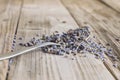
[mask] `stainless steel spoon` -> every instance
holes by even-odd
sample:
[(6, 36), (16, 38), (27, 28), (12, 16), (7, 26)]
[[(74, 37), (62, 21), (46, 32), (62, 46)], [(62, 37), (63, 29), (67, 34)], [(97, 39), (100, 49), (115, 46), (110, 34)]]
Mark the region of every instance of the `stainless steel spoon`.
[(0, 60), (3, 60), (15, 57), (26, 53), (27, 52), (34, 50), (38, 48), (43, 47), (49, 45), (61, 45), (56, 43), (50, 42), (44, 42), (46, 43), (42, 43), (38, 45), (27, 48), (24, 48), (20, 50), (18, 50), (14, 52), (4, 54), (0, 54)]

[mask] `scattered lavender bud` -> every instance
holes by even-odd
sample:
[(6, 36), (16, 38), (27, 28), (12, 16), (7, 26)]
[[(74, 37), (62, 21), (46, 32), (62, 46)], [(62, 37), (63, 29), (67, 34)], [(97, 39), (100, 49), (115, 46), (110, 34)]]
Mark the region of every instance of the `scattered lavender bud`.
[(94, 35), (93, 38), (96, 38)]
[(36, 34), (37, 37), (39, 37), (39, 34)]
[(13, 36), (16, 37), (16, 35)]
[(71, 59), (74, 60), (74, 58)]
[(16, 43), (15, 39), (14, 41), (13, 39), (13, 43)]
[(31, 38), (34, 40), (35, 40), (35, 37)]
[(23, 43), (19, 43), (20, 46), (24, 46), (24, 44)]
[(13, 63), (13, 59), (9, 59), (9, 63), (12, 64)]
[(76, 56), (76, 53), (73, 53), (73, 56)]
[(10, 51), (13, 52), (13, 50)]
[(15, 47), (15, 44), (12, 44), (12, 47)]
[(27, 43), (29, 47), (34, 45), (30, 42), (28, 43)]
[(14, 37), (14, 40), (16, 40), (16, 37)]
[(118, 66), (119, 65), (115, 62), (114, 61), (113, 65), (116, 69)]
[(117, 37), (115, 40), (118, 41), (120, 41)]
[(19, 40), (22, 40), (22, 37), (19, 37)]
[(15, 48), (16, 47), (12, 47), (13, 51)]
[(66, 21), (62, 21), (62, 23), (66, 23)]
[(110, 46), (109, 42), (108, 44), (107, 42), (106, 46)]
[(23, 45), (26, 47), (28, 47), (28, 44), (26, 43)]
[[(104, 54), (107, 54), (108, 57), (112, 58), (113, 61), (116, 61), (116, 59), (114, 55), (111, 53), (113, 53), (112, 49), (108, 49), (104, 47), (104, 45), (102, 45), (99, 41), (99, 43), (93, 40), (96, 40), (91, 38), (96, 38), (96, 36), (95, 36), (88, 38), (88, 37), (90, 34), (89, 28), (86, 25), (85, 27), (76, 29), (72, 30), (74, 29), (69, 29), (65, 34), (64, 31), (61, 35), (58, 31), (55, 31), (52, 35), (48, 36), (49, 35), (43, 35), (41, 39), (36, 39), (34, 36), (31, 40), (24, 44), (23, 43), (19, 43), (19, 45), (27, 47), (39, 44), (40, 43), (47, 42), (51, 42), (58, 43), (61, 45), (59, 46), (50, 46), (42, 47), (41, 50), (42, 51), (45, 53), (49, 53), (59, 55), (63, 54), (67, 56), (67, 55), (72, 54), (74, 54), (71, 56), (74, 56), (78, 54), (79, 53), (83, 53), (84, 58), (85, 57), (87, 56), (86, 53), (91, 53), (95, 55), (95, 57), (103, 61), (104, 61), (105, 57), (104, 58)], [(111, 45), (108, 43), (105, 45), (109, 46)], [(65, 22), (63, 21), (63, 23), (67, 23)], [(38, 34), (35, 36), (39, 36)], [(30, 23), (32, 23), (31, 21)]]
[(30, 46), (28, 41), (25, 45), (27, 47), (29, 47)]

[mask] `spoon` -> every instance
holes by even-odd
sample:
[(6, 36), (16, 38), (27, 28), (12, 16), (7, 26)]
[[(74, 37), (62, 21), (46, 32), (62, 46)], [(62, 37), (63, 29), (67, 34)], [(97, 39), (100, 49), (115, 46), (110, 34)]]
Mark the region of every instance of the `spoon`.
[(56, 43), (50, 42), (44, 42), (46, 43), (42, 43), (38, 45), (33, 46), (28, 48), (24, 48), (20, 50), (17, 50), (17, 51), (4, 54), (0, 54), (0, 60), (10, 59), (11, 58), (24, 54), (28, 52), (36, 49), (39, 48), (50, 45), (61, 45)]

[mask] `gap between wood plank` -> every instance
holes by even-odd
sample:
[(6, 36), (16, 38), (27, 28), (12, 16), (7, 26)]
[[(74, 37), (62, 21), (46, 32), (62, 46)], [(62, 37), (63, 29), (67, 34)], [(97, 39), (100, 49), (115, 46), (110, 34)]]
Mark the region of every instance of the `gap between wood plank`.
[(118, 13), (120, 13), (120, 12), (111, 6), (107, 3), (102, 0), (99, 0), (99, 2), (100, 2), (114, 11)]
[(17, 34), (19, 23), (21, 16), (22, 9), (24, 1), (25, 0), (21, 0), (21, 4), (20, 7), (21, 5), (20, 10), (17, 22), (15, 34), (14, 33), (15, 37)]
[[(17, 34), (17, 32), (18, 28), (21, 15), (22, 8), (23, 4), (23, 0), (21, 0), (21, 3), (19, 13), (17, 23), (14, 35), (12, 42), (13, 42), (15, 37)], [(9, 73), (10, 67), (9, 63), (10, 65), (10, 58), (8, 61), (8, 70), (6, 74), (6, 80), (8, 80)], [(10, 1), (11, 0), (9, 0), (9, 1)], [(16, 44), (16, 43), (15, 42), (15, 44)]]

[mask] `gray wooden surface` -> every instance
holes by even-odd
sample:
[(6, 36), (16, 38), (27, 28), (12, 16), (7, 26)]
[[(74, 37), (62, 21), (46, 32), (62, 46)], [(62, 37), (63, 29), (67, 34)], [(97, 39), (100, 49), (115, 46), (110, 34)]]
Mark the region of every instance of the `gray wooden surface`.
[[(82, 26), (87, 25), (91, 26), (92, 32), (91, 36), (92, 35), (96, 35), (99, 41), (103, 44), (110, 43), (113, 49), (114, 49), (114, 53), (113, 54), (117, 55), (120, 60), (120, 42), (119, 42), (114, 39), (119, 38), (120, 38), (120, 16), (119, 12), (120, 12), (119, 0), (0, 0), (0, 52), (1, 54), (12, 51), (11, 50), (12, 42), (15, 34), (16, 36), (16, 45), (15, 50), (22, 48), (17, 44), (21, 41), (17, 39), (20, 37), (23, 37), (23, 42), (29, 40), (37, 34), (41, 34), (40, 36), (43, 34), (50, 34), (57, 30), (60, 32), (66, 31), (70, 29), (74, 29)], [(22, 55), (18, 57), (14, 58), (12, 63), (9, 62), (9, 60), (0, 61), (0, 80), (120, 80), (120, 63), (118, 60), (118, 68), (114, 68), (110, 59), (106, 56), (107, 61), (104, 64), (101, 60), (95, 59), (93, 55), (89, 54), (88, 54), (86, 58), (81, 55), (77, 55), (75, 60), (71, 60), (71, 58), (66, 58), (62, 56), (55, 55), (42, 53), (39, 49), (34, 51), (33, 51), (28, 54)], [(61, 22), (66, 21), (66, 24)]]

